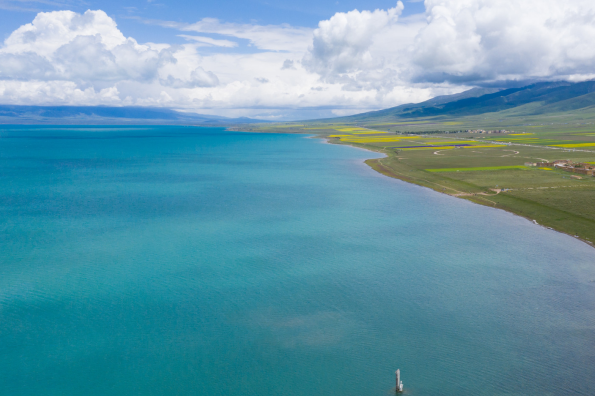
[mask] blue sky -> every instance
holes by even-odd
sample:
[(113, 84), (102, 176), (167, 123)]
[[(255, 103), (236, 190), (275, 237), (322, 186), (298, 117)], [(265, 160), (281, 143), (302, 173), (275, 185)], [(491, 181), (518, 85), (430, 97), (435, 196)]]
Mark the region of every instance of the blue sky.
[[(316, 27), (320, 20), (328, 19), (337, 12), (346, 12), (355, 9), (385, 9), (394, 7), (395, 2), (387, 0), (370, 0), (366, 1), (348, 0), (341, 1), (317, 0), (303, 0), (298, 2), (278, 0), (260, 1), (249, 0), (187, 1), (182, 0), (124, 1), (107, 0), (103, 1), (20, 1), (0, 0), (0, 24), (4, 38), (20, 26), (31, 22), (37, 13), (67, 9), (80, 13), (90, 10), (100, 9), (116, 20), (121, 31), (127, 36), (135, 37), (138, 41), (171, 42), (182, 42), (172, 30), (145, 24), (142, 20), (164, 20), (191, 23), (206, 17), (217, 18), (224, 21), (238, 23), (254, 23), (264, 25), (285, 23), (297, 26)], [(407, 2), (403, 16), (424, 12), (423, 1)]]
[(367, 1), (240, 1), (222, 0), (215, 2), (158, 1), (92, 1), (46, 0), (40, 1), (0, 0), (0, 23), (3, 39), (0, 49), (0, 104), (158, 106), (200, 113), (228, 116), (246, 116), (272, 120), (286, 120), (345, 115), (426, 100), (434, 96), (460, 92), (475, 86), (508, 84), (512, 81), (546, 80), (559, 79), (578, 81), (595, 78), (595, 3), (591, 0), (432, 0), (409, 2), (377, 0)]

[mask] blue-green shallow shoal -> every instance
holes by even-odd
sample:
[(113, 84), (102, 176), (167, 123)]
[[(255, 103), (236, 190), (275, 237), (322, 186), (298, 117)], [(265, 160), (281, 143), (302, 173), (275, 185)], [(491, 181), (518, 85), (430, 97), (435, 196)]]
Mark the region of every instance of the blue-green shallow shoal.
[(513, 215), (380, 176), (361, 162), (375, 154), (299, 136), (228, 132), (218, 128), (162, 127), (82, 128), (0, 127), (0, 395), (100, 395), (385, 396), (394, 391), (394, 371), (400, 367), (407, 395), (595, 395), (595, 249), (572, 238), (542, 228)]

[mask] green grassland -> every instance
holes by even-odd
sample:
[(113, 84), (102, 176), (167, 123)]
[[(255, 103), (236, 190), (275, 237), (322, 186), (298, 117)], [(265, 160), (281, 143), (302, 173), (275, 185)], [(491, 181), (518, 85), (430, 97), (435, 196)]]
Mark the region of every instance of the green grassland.
[[(368, 160), (368, 164), (381, 173), (481, 204), (503, 209), (536, 221), (541, 224), (572, 235), (577, 235), (585, 241), (595, 241), (595, 177), (584, 176), (580, 179), (570, 178), (571, 173), (560, 170), (546, 170), (520, 165), (527, 161), (537, 161), (541, 159), (558, 159), (557, 151), (530, 147), (520, 148), (511, 153), (508, 148), (501, 148), (485, 148), (470, 150), (461, 149), (440, 151), (438, 156), (430, 151), (414, 151), (395, 153), (387, 152), (388, 157), (377, 160)], [(563, 152), (562, 158), (578, 161), (595, 158), (595, 153), (590, 154), (582, 152)], [(442, 169), (442, 172), (430, 172), (425, 169)]]
[[(527, 109), (517, 108), (500, 112), (460, 117), (439, 117), (404, 120), (395, 118), (360, 120), (348, 124), (335, 121), (283, 124), (253, 125), (250, 129), (261, 132), (305, 133), (316, 135), (336, 144), (345, 144), (384, 153), (386, 158), (365, 161), (369, 165), (380, 173), (480, 204), (502, 209), (536, 221), (540, 224), (580, 238), (590, 243), (595, 241), (595, 177), (582, 175), (582, 179), (571, 178), (572, 173), (554, 169), (548, 170), (525, 166), (524, 164), (551, 160), (566, 159), (578, 162), (595, 162), (595, 144), (595, 127), (595, 113), (594, 109), (548, 114), (526, 115)], [(474, 134), (459, 132), (468, 129), (506, 129), (514, 132), (507, 134)]]
[(525, 169), (525, 166), (515, 165), (511, 166), (503, 166), (481, 167), (476, 167), (454, 168), (447, 168), (429, 169), (425, 169), (426, 171), (431, 172), (457, 172), (490, 171), (496, 170), (515, 169)]

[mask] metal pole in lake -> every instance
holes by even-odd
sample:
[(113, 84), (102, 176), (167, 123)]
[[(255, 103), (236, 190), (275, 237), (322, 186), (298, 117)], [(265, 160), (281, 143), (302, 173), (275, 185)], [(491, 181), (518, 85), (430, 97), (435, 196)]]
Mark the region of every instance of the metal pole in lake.
[(400, 369), (397, 369), (396, 374), (396, 391), (398, 392), (402, 392), (403, 390), (403, 384), (400, 378)]

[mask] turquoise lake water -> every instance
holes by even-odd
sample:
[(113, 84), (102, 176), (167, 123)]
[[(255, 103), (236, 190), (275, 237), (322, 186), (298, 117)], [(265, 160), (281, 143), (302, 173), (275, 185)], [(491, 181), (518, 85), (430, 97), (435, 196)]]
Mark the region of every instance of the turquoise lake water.
[(394, 392), (394, 371), (400, 367), (407, 395), (595, 395), (595, 249), (568, 236), (547, 230), (519, 217), (381, 176), (361, 162), (376, 154), (300, 136), (227, 132), (220, 128), (160, 127), (62, 128), (0, 127), (0, 395), (295, 395), (386, 396)]

